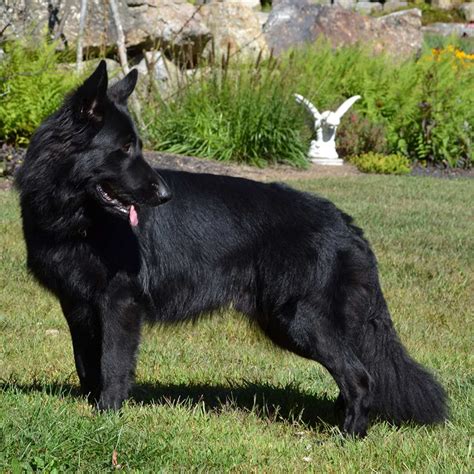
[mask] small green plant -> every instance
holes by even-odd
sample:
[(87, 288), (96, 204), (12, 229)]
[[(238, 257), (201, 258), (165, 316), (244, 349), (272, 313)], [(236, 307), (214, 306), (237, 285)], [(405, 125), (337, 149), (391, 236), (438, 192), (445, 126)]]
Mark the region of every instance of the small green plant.
[(58, 57), (55, 51), (56, 45), (45, 41), (33, 44), (25, 40), (6, 43), (3, 47), (5, 51), (5, 58), (0, 63), (0, 140), (9, 142), (16, 145), (26, 145), (35, 129), (39, 126), (42, 120), (56, 110), (64, 98), (65, 94), (78, 84), (82, 78), (66, 68), (60, 66)]
[(351, 158), (351, 162), (361, 171), (365, 173), (390, 174), (400, 175), (407, 174), (410, 172), (409, 160), (404, 156), (396, 154), (386, 155), (370, 152)]

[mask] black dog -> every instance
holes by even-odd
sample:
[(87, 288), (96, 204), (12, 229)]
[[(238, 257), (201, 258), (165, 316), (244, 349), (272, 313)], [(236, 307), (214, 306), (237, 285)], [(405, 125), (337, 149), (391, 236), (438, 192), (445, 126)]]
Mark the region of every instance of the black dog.
[(107, 69), (103, 61), (94, 72), (34, 134), (24, 163), (17, 177), (29, 267), (38, 280), (58, 297), (71, 332), (76, 366), (82, 389), (102, 409), (118, 409), (130, 391), (142, 322), (177, 323), (231, 304), (257, 322), (270, 339), (282, 347), (322, 364), (331, 373), (340, 389), (339, 404), (345, 409), (344, 432), (364, 436), (370, 411), (398, 423), (411, 420), (422, 423), (442, 422), (447, 412), (444, 391), (434, 378), (407, 355), (395, 332), (380, 286), (375, 258), (360, 229), (353, 225), (351, 218), (324, 199), (277, 184), (265, 184), (229, 177), (153, 170), (142, 157), (141, 142), (125, 105), (138, 79), (135, 71), (107, 90)]

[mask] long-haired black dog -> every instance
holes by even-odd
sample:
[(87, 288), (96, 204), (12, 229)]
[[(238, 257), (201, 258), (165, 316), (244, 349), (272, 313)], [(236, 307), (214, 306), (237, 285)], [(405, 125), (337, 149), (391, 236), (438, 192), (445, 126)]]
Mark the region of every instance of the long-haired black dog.
[(177, 323), (229, 305), (252, 318), (277, 345), (322, 364), (332, 375), (340, 390), (339, 402), (345, 411), (343, 429), (348, 435), (365, 435), (370, 412), (399, 423), (410, 420), (424, 424), (445, 420), (447, 411), (444, 391), (431, 375), (409, 357), (397, 337), (379, 283), (376, 260), (360, 229), (352, 225), (352, 219), (326, 200), (279, 184), (264, 184), (237, 178), (151, 169), (142, 156), (141, 142), (125, 106), (138, 78), (135, 70), (109, 89), (105, 62), (101, 62), (96, 70), (34, 134), (23, 165), (17, 177), (29, 267), (38, 280), (58, 297), (72, 336), (76, 367), (83, 392), (102, 409), (118, 409), (127, 396), (132, 382), (141, 327), (144, 322)]

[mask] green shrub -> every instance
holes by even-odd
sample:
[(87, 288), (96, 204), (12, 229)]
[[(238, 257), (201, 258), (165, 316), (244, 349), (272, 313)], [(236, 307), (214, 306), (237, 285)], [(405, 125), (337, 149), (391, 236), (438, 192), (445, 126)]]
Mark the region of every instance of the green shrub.
[(400, 149), (413, 160), (426, 160), (433, 163), (441, 163), (449, 167), (470, 167), (474, 162), (474, 94), (472, 93), (474, 81), (474, 55), (469, 55), (451, 45), (441, 50), (434, 50), (421, 58), (417, 63), (419, 83), (418, 101), (415, 109), (408, 114), (405, 121), (398, 131), (401, 145)]
[(27, 144), (32, 134), (42, 120), (58, 108), (67, 93), (82, 79), (72, 72), (58, 67), (59, 59), (55, 52), (55, 44), (43, 42), (39, 44), (32, 44), (25, 41), (15, 41), (3, 45), (6, 55), (0, 64), (0, 140), (7, 141), (17, 145), (23, 145)]
[(341, 156), (346, 157), (372, 152), (384, 154), (388, 151), (387, 134), (384, 125), (373, 123), (367, 118), (356, 112), (349, 112), (339, 127), (337, 134), (337, 148), (338, 152)]
[(374, 153), (367, 153), (351, 158), (350, 160), (359, 170), (365, 173), (389, 174), (402, 175), (410, 172), (409, 160), (405, 157), (397, 154), (385, 155)]

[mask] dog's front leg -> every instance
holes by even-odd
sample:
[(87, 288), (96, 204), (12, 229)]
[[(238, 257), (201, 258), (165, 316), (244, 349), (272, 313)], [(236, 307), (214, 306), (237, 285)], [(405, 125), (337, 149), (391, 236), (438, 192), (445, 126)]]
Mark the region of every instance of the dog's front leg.
[(140, 332), (144, 314), (143, 304), (140, 304), (137, 290), (131, 279), (123, 274), (117, 274), (110, 283), (102, 300), (99, 304), (100, 308), (100, 317), (102, 332), (101, 377), (101, 392), (98, 405), (99, 410), (119, 409), (128, 395), (133, 380), (136, 361), (136, 354), (140, 338)]
[(77, 301), (67, 298), (61, 298), (61, 306), (69, 327), (73, 344), (74, 356), (76, 368), (80, 381), (82, 391), (88, 398), (90, 403), (97, 403), (100, 392), (101, 382), (100, 382), (101, 336), (101, 332), (98, 312), (94, 310), (92, 305), (84, 301)]

